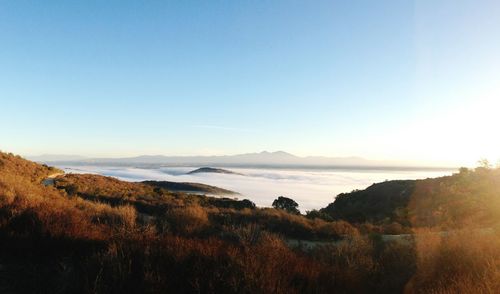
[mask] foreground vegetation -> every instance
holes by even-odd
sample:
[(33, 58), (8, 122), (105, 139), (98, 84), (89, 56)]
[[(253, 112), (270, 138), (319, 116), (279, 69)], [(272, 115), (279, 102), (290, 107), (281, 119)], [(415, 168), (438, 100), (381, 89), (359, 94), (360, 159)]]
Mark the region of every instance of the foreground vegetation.
[[(305, 216), (297, 213), (295, 204), (286, 200), (277, 201), (276, 206), (284, 209), (257, 208), (251, 201), (209, 197), (169, 191), (158, 185), (124, 182), (111, 178), (93, 175), (67, 175), (56, 178), (54, 186), (43, 186), (40, 181), (58, 170), (30, 162), (10, 154), (0, 153), (0, 293), (156, 293), (161, 292), (194, 293), (457, 293), (500, 293), (500, 233), (497, 226), (500, 194), (500, 170), (491, 169), (465, 170), (454, 176), (414, 183), (408, 194), (401, 194), (400, 186), (407, 188), (410, 183), (381, 183), (392, 187), (376, 196), (382, 207), (373, 208), (366, 190), (340, 196), (336, 202), (323, 210), (310, 212)], [(399, 230), (411, 233), (409, 239), (385, 240), (379, 233), (386, 233)], [(320, 245), (303, 248), (287, 245), (291, 239), (307, 240)], [(403, 199), (394, 199), (394, 193)]]

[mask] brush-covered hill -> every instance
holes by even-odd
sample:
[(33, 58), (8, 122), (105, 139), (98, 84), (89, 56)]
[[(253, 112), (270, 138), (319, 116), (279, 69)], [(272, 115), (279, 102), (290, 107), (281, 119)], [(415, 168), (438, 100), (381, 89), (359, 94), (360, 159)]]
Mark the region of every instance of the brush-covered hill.
[[(251, 201), (212, 197), (169, 191), (161, 187), (144, 183), (131, 183), (96, 175), (64, 175), (56, 177), (53, 185), (46, 186), (42, 184), (44, 178), (59, 172), (53, 168), (33, 163), (11, 154), (0, 153), (0, 293), (285, 293), (471, 293), (499, 293), (500, 287), (498, 281), (500, 258), (500, 234), (480, 234), (470, 231), (441, 239), (435, 233), (415, 237), (416, 242), (384, 242), (360, 233), (356, 227), (344, 221), (326, 221), (317, 217), (289, 214), (285, 210), (256, 207)], [(455, 212), (468, 207), (486, 207), (481, 201), (493, 198), (499, 171), (471, 171), (458, 176), (417, 184), (409, 195), (403, 195), (394, 210), (405, 204), (409, 208), (434, 211), (441, 200)], [(408, 185), (403, 181), (394, 188), (382, 187), (379, 198), (384, 200)], [(494, 205), (482, 214), (489, 222)], [(414, 203), (412, 195), (421, 195), (425, 201)], [(367, 210), (370, 217), (381, 218), (376, 211)], [(362, 200), (356, 203), (363, 210)], [(342, 206), (333, 215), (345, 210)], [(382, 213), (390, 215), (392, 208)], [(470, 220), (481, 219), (478, 214)], [(410, 214), (408, 220), (415, 221)]]
[(144, 183), (132, 183), (96, 175), (64, 175), (56, 177), (53, 185), (45, 186), (42, 179), (61, 171), (54, 168), (34, 163), (12, 154), (0, 153), (0, 293), (152, 293), (175, 292), (188, 293), (205, 291), (231, 293), (271, 292), (277, 289), (284, 293), (304, 292), (308, 289), (319, 289), (317, 283), (320, 271), (312, 273), (307, 269), (320, 266), (288, 247), (282, 238), (294, 238), (314, 240), (318, 238), (337, 239), (346, 234), (355, 234), (355, 228), (344, 222), (328, 222), (289, 214), (285, 211), (265, 208), (257, 208), (251, 201), (212, 197), (169, 191), (161, 187)]
[[(125, 182), (112, 177), (88, 174), (70, 174), (55, 178), (55, 188), (65, 193), (70, 197), (74, 197), (96, 202), (105, 203), (113, 207), (126, 206), (133, 206), (141, 217), (146, 216), (146, 220), (153, 217), (155, 221), (163, 222), (165, 219), (169, 219), (169, 229), (182, 230), (180, 226), (188, 226), (189, 220), (183, 225), (181, 216), (173, 217), (168, 214), (173, 212), (195, 207), (204, 215), (210, 218), (209, 226), (223, 233), (225, 225), (244, 225), (251, 224), (256, 225), (261, 229), (280, 234), (287, 237), (304, 239), (333, 238), (338, 239), (341, 235), (355, 231), (353, 227), (344, 222), (327, 222), (319, 219), (313, 220), (301, 215), (290, 214), (285, 211), (266, 208), (257, 208), (255, 204), (249, 200), (239, 200), (232, 198), (206, 196), (201, 194), (191, 194), (183, 192), (174, 192), (170, 190), (171, 185), (164, 182), (147, 181), (143, 182)], [(161, 224), (157, 229), (165, 225)]]
[(45, 165), (41, 165), (24, 159), (11, 153), (6, 153), (0, 152), (0, 174), (3, 178), (12, 176), (13, 177), (21, 177), (26, 180), (34, 182), (40, 181), (45, 178), (52, 174), (63, 172), (56, 168)]
[(479, 168), (472, 170), (464, 168), (454, 175), (432, 179), (397, 181), (389, 181), (375, 184), (364, 190), (359, 190), (338, 195), (335, 201), (320, 211), (336, 219), (341, 219), (356, 223), (368, 222), (373, 223), (380, 223), (395, 222), (405, 226), (420, 227), (439, 227), (446, 229), (469, 227), (492, 227), (500, 222), (500, 169), (484, 168)]
[(221, 195), (235, 195), (236, 193), (231, 191), (212, 186), (194, 183), (182, 183), (158, 181), (130, 182), (122, 181), (112, 177), (89, 174), (68, 174), (55, 179), (55, 187), (71, 196), (77, 196), (84, 199), (103, 202), (112, 205), (131, 205), (135, 207), (138, 212), (149, 215), (154, 214), (160, 214), (165, 211), (174, 207), (196, 204), (210, 207), (214, 202), (227, 208), (255, 208), (255, 204), (248, 200), (238, 200), (227, 198), (211, 197), (207, 197), (202, 194)]
[(226, 169), (207, 167), (203, 167), (191, 171), (186, 174), (194, 174), (209, 173), (224, 174), (241, 175), (243, 174), (237, 173)]
[(235, 195), (239, 195), (239, 193), (229, 190), (209, 185), (198, 183), (181, 182), (159, 181), (144, 181), (141, 183), (155, 187), (162, 188), (174, 192), (180, 192), (201, 194), (216, 195), (224, 196)]

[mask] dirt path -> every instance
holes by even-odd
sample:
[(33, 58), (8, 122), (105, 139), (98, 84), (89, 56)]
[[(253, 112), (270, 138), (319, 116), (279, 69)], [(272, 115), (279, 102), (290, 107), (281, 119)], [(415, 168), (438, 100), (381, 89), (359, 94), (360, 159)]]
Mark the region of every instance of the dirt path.
[(58, 172), (60, 173), (55, 173), (50, 175), (46, 178), (43, 181), (42, 179), (42, 184), (45, 186), (53, 186), (55, 182), (54, 179), (59, 176), (64, 175), (64, 173)]

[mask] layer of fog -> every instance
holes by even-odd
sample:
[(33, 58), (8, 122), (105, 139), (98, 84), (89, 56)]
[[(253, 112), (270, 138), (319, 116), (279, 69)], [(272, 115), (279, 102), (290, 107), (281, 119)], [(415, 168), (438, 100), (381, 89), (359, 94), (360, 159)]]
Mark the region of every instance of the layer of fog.
[(250, 199), (259, 206), (271, 206), (273, 200), (279, 196), (284, 196), (292, 198), (299, 203), (301, 211), (322, 208), (334, 201), (335, 196), (343, 192), (349, 192), (355, 189), (363, 189), (374, 183), (390, 180), (401, 179), (419, 179), (449, 175), (451, 171), (407, 171), (372, 170), (368, 171), (352, 170), (299, 170), (265, 169), (234, 168), (230, 170), (244, 175), (212, 173), (200, 173), (188, 175), (186, 173), (194, 169), (190, 167), (164, 167), (156, 169), (149, 169), (117, 167), (87, 166), (69, 167), (62, 167), (66, 172), (81, 173), (92, 173), (115, 177), (127, 181), (159, 180), (182, 182), (193, 182), (211, 185), (241, 193), (237, 198), (242, 199)]

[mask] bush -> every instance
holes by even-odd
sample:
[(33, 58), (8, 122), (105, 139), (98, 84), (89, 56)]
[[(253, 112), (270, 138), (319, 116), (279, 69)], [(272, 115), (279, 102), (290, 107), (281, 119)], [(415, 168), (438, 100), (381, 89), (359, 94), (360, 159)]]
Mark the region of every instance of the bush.
[(101, 204), (96, 207), (93, 219), (96, 223), (105, 224), (111, 226), (115, 228), (119, 228), (130, 229), (135, 227), (136, 221), (136, 217), (137, 217), (135, 208), (129, 205), (113, 207), (105, 204)]
[(178, 234), (184, 233), (187, 234), (199, 233), (201, 231), (209, 225), (208, 213), (201, 207), (196, 205), (184, 207), (175, 208), (171, 209), (166, 212), (165, 218), (168, 223), (173, 231)]
[(313, 210), (309, 211), (306, 211), (306, 217), (310, 219), (314, 219), (317, 218), (322, 219), (328, 221), (333, 221), (333, 217), (332, 217), (328, 214), (320, 211), (318, 210)]

